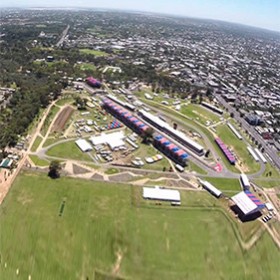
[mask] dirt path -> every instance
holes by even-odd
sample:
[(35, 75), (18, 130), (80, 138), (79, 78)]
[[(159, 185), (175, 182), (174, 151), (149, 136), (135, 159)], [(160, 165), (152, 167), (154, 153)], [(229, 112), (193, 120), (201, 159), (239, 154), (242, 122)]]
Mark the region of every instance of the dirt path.
[(121, 263), (123, 256), (122, 252), (120, 251), (119, 251), (115, 254), (117, 255), (117, 259), (112, 271), (113, 276), (114, 275), (117, 275), (120, 269)]
[[(64, 108), (68, 106), (69, 105), (65, 105), (59, 108), (61, 109), (59, 110), (49, 126), (47, 131), (36, 151), (38, 151), (42, 149), (43, 145), (48, 137), (51, 131), (53, 126), (59, 115), (63, 110)], [(51, 106), (55, 106), (55, 102), (51, 103), (54, 104)]]

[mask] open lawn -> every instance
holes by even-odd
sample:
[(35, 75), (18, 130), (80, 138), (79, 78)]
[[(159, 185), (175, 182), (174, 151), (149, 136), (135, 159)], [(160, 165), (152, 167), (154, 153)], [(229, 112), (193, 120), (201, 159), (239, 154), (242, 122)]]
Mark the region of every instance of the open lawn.
[(245, 173), (253, 173), (257, 172), (260, 168), (260, 164), (256, 162), (250, 154), (247, 149), (247, 146), (244, 141), (238, 139), (226, 124), (217, 127), (216, 129), (219, 136), (224, 142), (227, 146), (231, 147), (238, 158), (238, 160), (242, 162), (242, 167), (245, 168)]
[(272, 188), (276, 187), (280, 188), (280, 180), (275, 179), (271, 179), (271, 181), (268, 177), (268, 179), (255, 179), (252, 181), (258, 185), (258, 186), (266, 188)]
[(48, 137), (44, 143), (43, 142), (43, 147), (47, 147), (59, 141), (63, 140), (64, 139), (53, 137), (49, 137), (49, 139)]
[[(214, 206), (218, 201), (205, 192), (185, 192), (182, 196), (182, 205), (195, 205), (191, 207), (172, 207), (168, 205), (156, 206), (152, 203), (136, 203), (135, 188), (129, 186), (64, 178), (53, 180), (42, 174), (24, 173), (18, 177), (0, 209), (1, 230), (0, 239), (1, 256), (0, 269), (1, 279), (28, 279), (29, 274), (34, 279), (110, 279), (93, 277), (96, 271), (110, 274), (114, 272), (124, 279), (234, 279), (278, 279), (280, 272), (279, 260), (280, 254), (269, 235), (265, 233), (252, 249), (243, 252), (236, 238), (238, 234), (223, 212)], [(116, 268), (117, 257), (120, 261), (119, 272)], [(19, 268), (19, 276), (15, 275)]]
[(33, 152), (37, 152), (36, 151), (40, 144), (43, 139), (41, 138), (43, 137), (37, 136), (31, 148), (32, 153)]
[(222, 191), (225, 190), (233, 190), (239, 192), (237, 191), (242, 191), (242, 188), (238, 179), (225, 178), (213, 177), (205, 177), (201, 179), (208, 181), (209, 182)]
[(96, 66), (94, 64), (90, 63), (81, 63), (80, 65), (79, 63), (79, 68), (83, 71), (94, 71), (96, 70)]
[(92, 161), (91, 159), (87, 153), (83, 153), (78, 147), (75, 142), (71, 140), (71, 141), (66, 142), (57, 144), (57, 145), (49, 149), (46, 154), (49, 156), (51, 156), (66, 159), (70, 159), (84, 161)]
[(106, 170), (105, 173), (105, 174), (110, 175), (116, 174), (120, 172), (119, 169), (115, 168), (110, 168)]
[(61, 106), (68, 104), (71, 105), (74, 103), (74, 99), (70, 97), (66, 97), (68, 98), (62, 98), (56, 102), (56, 105)]
[(93, 55), (98, 57), (99, 56), (108, 56), (109, 54), (105, 52), (99, 50), (85, 49), (80, 49), (80, 52), (83, 54), (88, 54)]
[(195, 104), (191, 104), (187, 105), (183, 105), (181, 108), (181, 113), (196, 120), (205, 125), (205, 124), (207, 121), (216, 122), (220, 121), (220, 116), (216, 115), (216, 114), (211, 112), (211, 111), (204, 108), (199, 105)]
[(193, 162), (189, 161), (188, 166), (186, 169), (188, 169), (188, 170), (197, 172), (199, 174), (206, 175), (207, 173), (206, 171), (199, 166)]
[[(164, 167), (165, 167), (167, 171), (170, 167), (170, 163), (169, 162), (164, 155), (157, 150), (151, 145), (141, 144), (143, 143), (138, 143), (139, 147), (132, 155), (133, 155), (132, 159), (135, 159), (135, 157), (140, 157), (141, 159), (144, 163), (143, 169), (155, 170), (162, 171)], [(151, 157), (157, 155), (157, 154), (161, 154), (163, 157), (163, 159), (154, 163), (148, 164), (145, 160), (146, 157)]]
[(29, 155), (29, 157), (36, 166), (42, 167), (49, 166), (50, 162), (46, 160), (42, 159), (35, 155)]
[[(268, 162), (266, 165), (266, 167), (265, 171), (263, 175), (263, 178), (278, 178), (280, 179), (280, 172)], [(267, 177), (266, 176), (267, 173)]]

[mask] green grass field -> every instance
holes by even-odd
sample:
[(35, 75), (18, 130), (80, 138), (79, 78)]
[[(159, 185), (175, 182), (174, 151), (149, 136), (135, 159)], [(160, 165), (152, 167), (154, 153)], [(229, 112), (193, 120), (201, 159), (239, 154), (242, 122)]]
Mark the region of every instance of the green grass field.
[(242, 188), (238, 179), (225, 178), (213, 177), (205, 177), (204, 176), (203, 181), (204, 179), (209, 182), (222, 191), (225, 190), (241, 191), (242, 191)]
[[(144, 144), (140, 142), (138, 143), (139, 147), (133, 154), (134, 157), (140, 157), (141, 159), (144, 163), (143, 169), (155, 170), (162, 171), (164, 167), (165, 167), (167, 171), (170, 167), (170, 163), (169, 162), (164, 155), (154, 148), (153, 146)], [(155, 154), (160, 154), (164, 156), (162, 160), (156, 162), (151, 164), (146, 163), (145, 158), (146, 157), (151, 157), (157, 155)]]
[(207, 173), (206, 171), (199, 166), (193, 162), (189, 161), (187, 169), (188, 170), (197, 172), (199, 174), (206, 175)]
[[(96, 271), (106, 274), (113, 273), (118, 253), (121, 257), (120, 267), (118, 275), (124, 279), (252, 279), (278, 279), (280, 272), (279, 260), (280, 254), (268, 234), (264, 234), (254, 247), (248, 251), (242, 250), (236, 238), (236, 232), (223, 212), (216, 207), (218, 201), (205, 192), (182, 192), (182, 205), (191, 206), (174, 208), (168, 205), (156, 206), (150, 202), (137, 201), (141, 190), (125, 185), (120, 185), (66, 178), (55, 180), (50, 179), (45, 175), (33, 173), (23, 173), (18, 177), (0, 209), (1, 230), (0, 241), (1, 254), (0, 271), (1, 279), (28, 279), (28, 274), (34, 279), (110, 279), (105, 277), (94, 277)], [(19, 276), (15, 275), (19, 268)], [(63, 200), (65, 205), (62, 211)]]
[(42, 159), (35, 155), (29, 155), (29, 157), (36, 166), (43, 167), (49, 166), (49, 164), (50, 162), (46, 160)]
[(49, 149), (46, 154), (49, 156), (51, 156), (66, 159), (70, 159), (84, 161), (91, 161), (91, 159), (87, 153), (83, 153), (78, 147), (75, 142), (76, 141), (70, 141), (62, 143), (61, 143)]
[(37, 152), (36, 151), (40, 144), (43, 139), (41, 138), (43, 137), (37, 136), (31, 148), (32, 153), (33, 152)]
[(72, 97), (68, 97), (66, 98), (62, 98), (56, 102), (56, 105), (61, 106), (68, 104), (71, 104), (71, 106), (74, 102), (74, 98)]
[(279, 180), (274, 180), (276, 179), (269, 180), (269, 178), (267, 179), (255, 179), (252, 181), (258, 185), (258, 186), (266, 188), (272, 188), (276, 187), (280, 188), (280, 184)]
[(104, 172), (104, 173), (108, 175), (111, 175), (116, 174), (120, 172), (119, 169), (115, 168), (110, 168), (108, 169)]
[(43, 144), (43, 147), (47, 147), (61, 140), (62, 140), (62, 139), (54, 137), (50, 137), (48, 138), (47, 138)]
[[(274, 167), (269, 163), (267, 163), (266, 166), (265, 173), (264, 171), (263, 178), (279, 178), (280, 180), (280, 172)], [(266, 174), (269, 174), (271, 171), (271, 176), (266, 177)]]
[(93, 55), (98, 57), (101, 56), (108, 56), (108, 53), (98, 50), (86, 49), (80, 49), (80, 52), (83, 54), (88, 54)]
[(185, 105), (181, 107), (181, 113), (196, 120), (205, 125), (206, 122), (209, 121), (214, 122), (218, 122), (220, 119), (221, 118), (217, 115), (199, 105), (193, 104), (188, 104), (190, 105)]
[[(94, 64), (90, 63), (81, 63), (80, 65), (79, 63), (79, 68), (83, 71), (94, 71), (96, 70), (96, 66)], [(105, 54), (107, 55), (106, 52)]]
[(242, 166), (246, 169), (247, 169), (245, 173), (253, 173), (257, 172), (260, 168), (260, 166), (253, 158), (250, 154), (247, 149), (247, 145), (241, 140), (239, 140), (229, 128), (228, 126), (224, 124), (217, 127), (216, 129), (219, 136), (224, 142), (227, 145), (233, 148), (234, 152), (235, 152), (242, 163)]

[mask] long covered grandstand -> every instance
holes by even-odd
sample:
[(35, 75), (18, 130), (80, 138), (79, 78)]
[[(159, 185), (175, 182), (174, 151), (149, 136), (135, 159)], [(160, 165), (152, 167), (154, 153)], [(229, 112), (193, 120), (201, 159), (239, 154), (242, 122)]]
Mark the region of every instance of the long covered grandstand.
[[(117, 118), (126, 125), (130, 128), (137, 133), (141, 135), (141, 134), (150, 127), (144, 123), (137, 118), (128, 111), (124, 109), (109, 99), (104, 97), (103, 102), (103, 107), (111, 114)], [(155, 135), (154, 138), (153, 145), (159, 150), (176, 163), (180, 164), (182, 166), (186, 166), (188, 155), (185, 151), (161, 135)]]
[(117, 118), (127, 126), (137, 133), (140, 134), (144, 132), (144, 131), (149, 127), (129, 112), (109, 99), (104, 97), (103, 101), (103, 105), (106, 110), (111, 114)]
[(230, 164), (235, 165), (236, 161), (235, 157), (234, 156), (224, 143), (220, 138), (216, 138), (215, 141), (227, 159), (230, 163)]
[(145, 120), (165, 133), (173, 137), (174, 139), (182, 144), (197, 154), (201, 156), (204, 154), (204, 150), (202, 146), (194, 141), (188, 137), (183, 133), (171, 127), (169, 124), (162, 120), (158, 117), (144, 110), (139, 110), (139, 115)]
[(184, 150), (180, 148), (163, 136), (159, 134), (155, 136), (154, 137), (154, 146), (163, 153), (175, 162), (181, 165), (182, 166), (186, 166), (188, 155)]

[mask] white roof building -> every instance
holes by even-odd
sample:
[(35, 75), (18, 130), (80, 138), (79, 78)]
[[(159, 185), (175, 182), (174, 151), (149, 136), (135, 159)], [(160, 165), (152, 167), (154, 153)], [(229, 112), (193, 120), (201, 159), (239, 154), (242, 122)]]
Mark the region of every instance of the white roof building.
[(250, 187), (250, 183), (248, 178), (243, 172), (240, 176), (240, 177), (243, 187), (248, 188)]
[(180, 192), (177, 190), (166, 189), (160, 188), (157, 186), (153, 188), (147, 187), (143, 187), (143, 198), (145, 199), (149, 199), (160, 200), (169, 201), (180, 202)]
[(83, 151), (81, 152), (85, 152), (92, 151), (93, 148), (92, 147), (86, 140), (82, 139), (77, 139), (79, 140), (75, 141), (76, 145)]
[(107, 144), (113, 150), (118, 147), (126, 145), (125, 144), (123, 140), (125, 137), (123, 131), (119, 131), (117, 132), (108, 134), (102, 133), (101, 135), (97, 136), (92, 136), (90, 139), (91, 143), (95, 146), (97, 146), (101, 144)]
[(203, 187), (204, 188), (211, 193), (217, 197), (220, 197), (222, 194), (222, 192), (215, 187), (210, 183), (206, 181), (200, 180), (200, 182)]
[(240, 192), (231, 198), (238, 207), (243, 213), (245, 215), (252, 213), (258, 209), (258, 206), (247, 196), (245, 192)]

